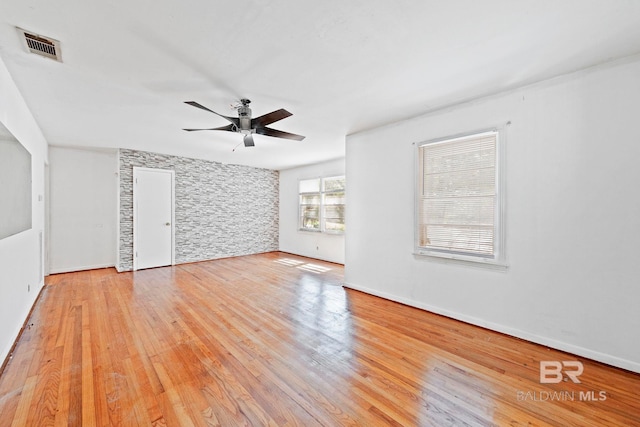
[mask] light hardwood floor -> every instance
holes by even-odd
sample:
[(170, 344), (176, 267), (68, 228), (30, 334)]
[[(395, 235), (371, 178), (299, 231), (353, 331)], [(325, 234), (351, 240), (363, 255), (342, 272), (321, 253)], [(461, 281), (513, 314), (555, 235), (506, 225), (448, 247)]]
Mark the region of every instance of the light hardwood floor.
[[(107, 269), (50, 276), (12, 358), (0, 378), (0, 426), (62, 425), (85, 426), (325, 425), (483, 426), (487, 425), (640, 426), (640, 375), (635, 374), (341, 287), (342, 266), (281, 253), (271, 253), (120, 274)], [(580, 360), (585, 364), (580, 383), (540, 384), (539, 363), (543, 360)], [(586, 396), (600, 398), (603, 391), (607, 400), (586, 400)]]

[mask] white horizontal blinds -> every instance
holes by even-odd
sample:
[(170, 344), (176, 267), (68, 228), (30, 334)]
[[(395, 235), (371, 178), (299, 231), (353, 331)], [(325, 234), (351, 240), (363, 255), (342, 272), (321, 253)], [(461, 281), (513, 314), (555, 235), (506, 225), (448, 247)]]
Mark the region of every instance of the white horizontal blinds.
[(324, 230), (331, 232), (344, 232), (345, 228), (345, 176), (337, 177), (323, 178), (323, 212)]
[(422, 186), (419, 214), (419, 247), (486, 256), (494, 256), (496, 189), (496, 152), (497, 132), (489, 132), (461, 138), (423, 145), (420, 149), (420, 157), (422, 169)]
[(299, 227), (305, 230), (313, 230), (320, 231), (320, 215), (321, 205), (320, 178), (315, 179), (305, 180), (299, 181), (299, 194), (300, 200), (299, 204), (300, 208)]

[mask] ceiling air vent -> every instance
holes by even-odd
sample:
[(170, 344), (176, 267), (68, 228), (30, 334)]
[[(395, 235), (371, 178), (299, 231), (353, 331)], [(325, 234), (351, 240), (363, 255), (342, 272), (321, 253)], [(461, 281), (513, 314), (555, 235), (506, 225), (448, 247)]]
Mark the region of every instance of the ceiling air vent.
[(29, 32), (22, 29), (18, 28), (19, 32), (22, 34), (27, 50), (32, 53), (62, 62), (59, 41)]

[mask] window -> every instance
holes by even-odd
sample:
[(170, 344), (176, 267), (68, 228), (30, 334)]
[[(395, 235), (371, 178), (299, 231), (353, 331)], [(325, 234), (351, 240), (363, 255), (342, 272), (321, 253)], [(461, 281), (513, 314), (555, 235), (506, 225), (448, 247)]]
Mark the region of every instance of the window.
[(423, 143), (418, 146), (418, 165), (416, 239), (417, 253), (444, 257), (486, 262), (495, 262), (501, 260), (500, 203), (498, 131), (490, 131)]
[(345, 228), (344, 216), (345, 210), (345, 176), (338, 176), (336, 177), (330, 177), (301, 180), (299, 182), (299, 226), (300, 230), (334, 233), (343, 233)]
[(338, 233), (343, 233), (345, 229), (345, 176), (323, 178), (323, 196), (322, 200), (323, 206), (322, 215), (323, 227), (323, 231)]
[(299, 183), (300, 203), (300, 229), (310, 231), (321, 231), (320, 224), (321, 198), (322, 195), (320, 189), (320, 179), (301, 180)]

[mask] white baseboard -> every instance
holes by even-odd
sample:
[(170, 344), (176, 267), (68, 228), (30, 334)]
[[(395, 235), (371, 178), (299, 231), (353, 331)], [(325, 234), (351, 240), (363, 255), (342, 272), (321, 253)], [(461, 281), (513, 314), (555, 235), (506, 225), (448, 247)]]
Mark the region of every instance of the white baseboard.
[(344, 265), (344, 262), (341, 261), (336, 258), (330, 257), (324, 257), (317, 254), (307, 254), (300, 252), (294, 252), (286, 250), (279, 249), (277, 252), (294, 255), (301, 256), (307, 258), (333, 263), (337, 264)]
[(11, 334), (12, 339), (7, 344), (6, 348), (4, 348), (0, 354), (0, 366), (7, 362), (11, 352), (22, 330), (23, 325), (20, 325), (17, 330), (13, 331), (12, 336)]
[(109, 263), (107, 264), (103, 264), (89, 265), (72, 267), (58, 268), (54, 268), (50, 269), (49, 274), (57, 274), (73, 272), (89, 270), (114, 267), (116, 266), (113, 264)]
[(640, 363), (593, 350), (524, 331), (478, 318), (466, 315), (406, 298), (345, 282), (342, 286), (410, 306), (418, 308), (437, 314), (512, 336), (559, 350), (567, 352), (590, 359), (637, 373), (640, 373)]
[(11, 336), (13, 339), (9, 341), (7, 345), (0, 354), (0, 368), (7, 363), (13, 349), (19, 339), (24, 327), (26, 326), (30, 316), (43, 290), (44, 285), (44, 281), (41, 281), (38, 287), (37, 292), (34, 297), (25, 314), (21, 317), (24, 319)]

